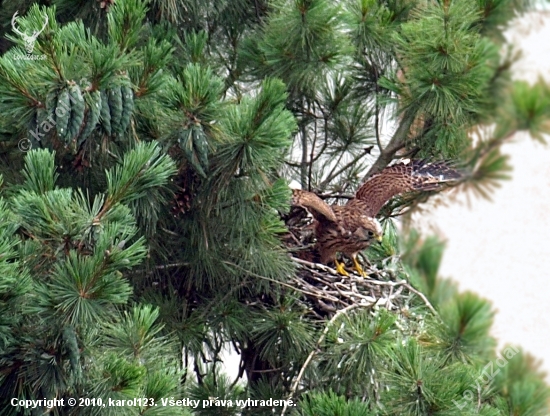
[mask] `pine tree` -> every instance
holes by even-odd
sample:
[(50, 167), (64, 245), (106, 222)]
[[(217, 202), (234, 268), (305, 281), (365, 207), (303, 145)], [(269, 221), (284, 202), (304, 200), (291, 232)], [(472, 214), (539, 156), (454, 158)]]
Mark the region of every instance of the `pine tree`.
[[(549, 131), (550, 91), (542, 81), (533, 86), (511, 80), (509, 70), (514, 58), (502, 34), (513, 18), (532, 8), (530, 1), (297, 0), (255, 1), (62, 0), (36, 1), (20, 0), (1, 6), (0, 15), (5, 38), (0, 59), (0, 134), (2, 183), (0, 189), (0, 382), (0, 414), (167, 414), (234, 415), (286, 414), (303, 415), (546, 415), (550, 393), (534, 359), (513, 345), (498, 351), (489, 332), (494, 314), (489, 302), (472, 293), (460, 293), (454, 284), (437, 276), (444, 243), (397, 225), (395, 216), (411, 213), (434, 192), (416, 193), (390, 201), (383, 210), (384, 243), (367, 251), (369, 278), (335, 279), (332, 269), (292, 257), (297, 245), (288, 229), (303, 232), (301, 212), (289, 209), (291, 179), (331, 201), (343, 200), (364, 180), (401, 157), (451, 161), (467, 174), (459, 187), (487, 197), (511, 169), (499, 147), (520, 130), (540, 139)], [(227, 347), (240, 355), (240, 371), (235, 381), (224, 374), (221, 356)], [(10, 405), (11, 400), (65, 399), (63, 405), (39, 404), (34, 410)], [(12, 18), (19, 33), (38, 33), (30, 55), (22, 36), (11, 30)], [(102, 407), (106, 402), (148, 398), (132, 406)], [(288, 400), (284, 405), (236, 404), (248, 400)], [(200, 400), (198, 407), (163, 404), (170, 400)], [(68, 398), (96, 398), (79, 408), (68, 405)]]

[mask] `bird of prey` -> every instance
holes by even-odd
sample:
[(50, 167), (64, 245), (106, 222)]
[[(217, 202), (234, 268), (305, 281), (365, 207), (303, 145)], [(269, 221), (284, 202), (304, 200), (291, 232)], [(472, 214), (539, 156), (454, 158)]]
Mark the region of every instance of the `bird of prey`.
[(311, 213), (315, 219), (316, 248), (320, 256), (321, 263), (326, 264), (334, 260), (338, 273), (348, 276), (343, 264), (337, 261), (335, 253), (339, 252), (351, 258), (358, 273), (362, 276), (366, 276), (356, 257), (359, 252), (365, 249), (374, 241), (381, 241), (383, 232), (379, 221), (375, 218), (383, 206), (394, 196), (412, 191), (426, 191), (440, 189), (443, 184), (456, 181), (462, 178), (462, 174), (444, 162), (435, 162), (431, 163), (420, 160), (413, 161), (406, 159), (384, 169), (379, 173), (372, 176), (357, 190), (355, 197), (351, 199), (344, 206), (334, 205), (330, 206), (314, 193), (296, 189), (294, 190), (291, 204), (305, 209)]

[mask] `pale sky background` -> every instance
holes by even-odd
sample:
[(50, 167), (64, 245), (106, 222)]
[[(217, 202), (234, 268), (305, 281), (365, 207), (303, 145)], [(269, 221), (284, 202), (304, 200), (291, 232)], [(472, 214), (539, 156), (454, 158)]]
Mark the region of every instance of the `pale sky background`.
[[(498, 310), (492, 332), (501, 346), (507, 343), (519, 345), (526, 351), (543, 361), (543, 369), (550, 374), (550, 137), (546, 138), (549, 145), (542, 145), (525, 134), (518, 134), (511, 143), (504, 146), (503, 151), (511, 157), (510, 162), (513, 167), (512, 180), (503, 182), (501, 187), (492, 194), (493, 202), (473, 198), (471, 208), (465, 203), (439, 207), (427, 218), (433, 228), (448, 241), (439, 275), (457, 280), (462, 291), (471, 290), (492, 301), (494, 308)], [(542, 75), (550, 84), (550, 12), (535, 12), (521, 19), (507, 37), (522, 50), (523, 56), (514, 69), (514, 78), (534, 82)], [(467, 198), (459, 196), (464, 203)]]
[[(457, 281), (461, 291), (471, 290), (490, 300), (497, 311), (492, 332), (502, 346), (508, 343), (521, 346), (525, 350), (543, 361), (543, 369), (550, 375), (550, 145), (542, 145), (524, 134), (518, 134), (511, 143), (504, 146), (503, 151), (511, 156), (510, 162), (513, 167), (512, 180), (504, 182), (492, 195), (492, 201), (473, 199), (469, 208), (463, 195), (457, 195), (458, 201), (443, 207), (438, 207), (428, 214), (423, 213), (422, 227), (426, 232), (436, 233), (448, 241), (439, 274)], [(515, 78), (534, 82), (542, 75), (550, 84), (550, 12), (533, 12), (518, 20), (508, 34), (509, 39), (524, 54), (514, 67)], [(239, 357), (233, 353), (225, 353), (223, 359), (226, 373), (232, 378), (238, 373)]]

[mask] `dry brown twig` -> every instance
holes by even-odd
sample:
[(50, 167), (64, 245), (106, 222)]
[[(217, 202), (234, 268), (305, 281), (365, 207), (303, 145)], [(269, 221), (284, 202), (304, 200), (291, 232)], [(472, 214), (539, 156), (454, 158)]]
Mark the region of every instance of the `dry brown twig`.
[[(438, 314), (424, 294), (414, 288), (405, 280), (393, 281), (379, 280), (369, 277), (362, 277), (353, 275), (346, 277), (339, 275), (337, 271), (325, 265), (311, 262), (293, 257), (293, 261), (298, 264), (300, 270), (293, 279), (294, 283), (304, 291), (311, 295), (315, 293), (316, 299), (324, 299), (334, 301), (336, 297), (340, 303), (346, 306), (359, 302), (366, 306), (385, 306), (389, 311), (397, 307), (391, 302), (401, 297), (404, 288), (420, 298), (433, 314)], [(367, 270), (369, 274), (382, 278), (388, 277), (386, 273), (377, 269), (371, 268)]]

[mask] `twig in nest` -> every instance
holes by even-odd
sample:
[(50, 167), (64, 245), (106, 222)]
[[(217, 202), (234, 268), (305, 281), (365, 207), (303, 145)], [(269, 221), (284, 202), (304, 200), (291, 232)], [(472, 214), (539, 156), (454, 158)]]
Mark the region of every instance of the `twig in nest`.
[[(223, 261), (223, 263), (237, 268), (250, 275), (251, 276), (266, 280), (276, 284), (278, 284), (303, 293), (306, 294), (317, 297), (320, 294), (308, 292), (300, 289), (296, 287), (285, 283), (265, 276), (262, 276), (247, 270), (241, 267), (234, 263), (227, 261)], [(333, 299), (328, 299), (331, 300)]]
[(315, 263), (304, 260), (294, 257), (292, 257), (293, 261), (301, 265), (304, 265), (310, 268), (315, 269), (321, 270), (337, 276), (341, 276), (336, 270), (324, 265), (319, 263)]
[(403, 285), (410, 291), (414, 293), (422, 299), (426, 305), (434, 314), (434, 315), (438, 316), (437, 312), (428, 300), (424, 294), (414, 288), (404, 280), (403, 281)]

